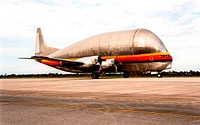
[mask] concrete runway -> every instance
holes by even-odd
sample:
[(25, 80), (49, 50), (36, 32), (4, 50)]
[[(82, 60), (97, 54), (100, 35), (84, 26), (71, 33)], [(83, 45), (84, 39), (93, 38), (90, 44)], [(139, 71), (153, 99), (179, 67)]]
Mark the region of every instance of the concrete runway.
[(200, 78), (136, 78), (120, 79), (122, 78), (114, 79), (96, 79), (78, 78), (74, 79), (64, 78), (54, 78), (52, 79), (49, 78), (45, 79), (0, 79), (0, 90), (1, 96), (0, 100), (1, 116), (0, 118), (1, 124), (65, 124), (72, 125), (76, 124), (80, 125), (85, 124), (98, 124), (102, 125), (109, 124), (151, 124), (158, 125), (162, 124), (169, 125), (174, 124), (179, 125), (187, 125), (189, 124), (200, 125)]

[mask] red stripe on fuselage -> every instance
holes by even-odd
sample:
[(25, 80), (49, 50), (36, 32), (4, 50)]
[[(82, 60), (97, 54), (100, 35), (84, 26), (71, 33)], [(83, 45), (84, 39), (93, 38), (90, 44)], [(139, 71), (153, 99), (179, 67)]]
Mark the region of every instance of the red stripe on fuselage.
[[(171, 56), (168, 54), (163, 54), (157, 53), (159, 54), (149, 54), (133, 55), (119, 56), (113, 57), (119, 62), (126, 62), (124, 63), (137, 62), (135, 63), (140, 62), (148, 62), (163, 61), (172, 61), (172, 56)], [(112, 57), (101, 57), (106, 60), (106, 59), (110, 59)]]

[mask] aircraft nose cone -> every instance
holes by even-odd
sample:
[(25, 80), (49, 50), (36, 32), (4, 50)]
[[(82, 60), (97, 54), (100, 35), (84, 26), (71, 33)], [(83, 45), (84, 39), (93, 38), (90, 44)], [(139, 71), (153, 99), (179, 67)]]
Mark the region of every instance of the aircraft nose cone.
[(148, 53), (163, 52), (167, 52), (167, 50), (165, 46), (159, 37), (157, 36), (152, 32), (146, 29), (137, 29), (133, 39), (133, 44), (134, 54), (141, 54)]

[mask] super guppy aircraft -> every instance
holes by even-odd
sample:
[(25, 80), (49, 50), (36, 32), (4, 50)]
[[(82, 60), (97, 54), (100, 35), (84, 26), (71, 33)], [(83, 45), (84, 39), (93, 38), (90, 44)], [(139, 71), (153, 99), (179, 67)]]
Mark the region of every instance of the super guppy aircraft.
[(158, 72), (158, 76), (161, 77), (161, 71), (171, 67), (172, 57), (161, 40), (153, 33), (146, 29), (125, 30), (125, 31), (110, 32), (97, 35), (88, 38), (75, 43), (65, 48), (61, 49), (56, 48), (47, 46), (44, 41), (41, 30), (40, 28), (37, 28), (35, 55), (30, 58), (44, 64), (64, 71), (76, 73), (91, 73), (93, 79), (98, 79), (101, 73), (110, 72), (123, 72), (123, 77), (128, 78), (131, 73), (136, 72)]

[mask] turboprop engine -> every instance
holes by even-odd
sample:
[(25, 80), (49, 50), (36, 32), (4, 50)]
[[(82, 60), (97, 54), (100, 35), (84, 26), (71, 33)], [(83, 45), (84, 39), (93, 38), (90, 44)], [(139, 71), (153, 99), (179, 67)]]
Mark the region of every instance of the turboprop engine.
[(107, 59), (106, 61), (102, 61), (102, 65), (101, 65), (103, 70), (106, 70), (114, 66), (115, 66), (115, 59)]
[(98, 56), (91, 56), (89, 57), (85, 57), (77, 59), (76, 61), (79, 61), (84, 63), (84, 65), (80, 66), (86, 68), (91, 67), (97, 64), (98, 62)]

